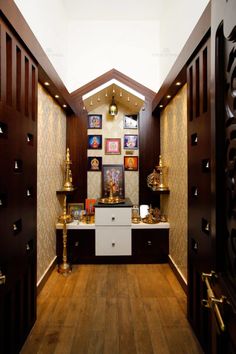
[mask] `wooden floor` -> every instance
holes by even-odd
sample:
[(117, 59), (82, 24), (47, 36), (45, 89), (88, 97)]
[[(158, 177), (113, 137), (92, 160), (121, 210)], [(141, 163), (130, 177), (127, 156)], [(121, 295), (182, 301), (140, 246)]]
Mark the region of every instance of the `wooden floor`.
[(74, 266), (71, 274), (65, 277), (54, 271), (38, 297), (38, 319), (20, 354), (40, 353), (45, 354), (133, 354), (170, 354), (198, 354), (202, 352), (196, 340), (186, 319), (186, 297), (170, 268), (166, 263), (157, 265), (84, 265)]

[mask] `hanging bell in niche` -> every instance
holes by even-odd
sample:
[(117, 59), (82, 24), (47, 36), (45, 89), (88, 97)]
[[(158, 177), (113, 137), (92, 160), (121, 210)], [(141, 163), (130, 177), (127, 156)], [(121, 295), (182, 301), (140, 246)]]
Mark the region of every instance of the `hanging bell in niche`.
[(164, 166), (163, 164), (161, 155), (159, 155), (159, 164), (156, 166), (155, 167), (152, 173), (148, 175), (147, 179), (147, 183), (148, 187), (152, 189), (154, 191), (169, 191), (169, 189), (167, 183), (167, 176), (168, 170), (167, 166)]

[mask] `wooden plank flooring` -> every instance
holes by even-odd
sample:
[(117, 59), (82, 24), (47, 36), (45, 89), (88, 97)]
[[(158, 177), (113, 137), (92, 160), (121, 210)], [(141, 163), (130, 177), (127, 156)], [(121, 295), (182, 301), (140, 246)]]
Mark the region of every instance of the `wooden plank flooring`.
[(37, 320), (20, 354), (135, 354), (203, 354), (195, 338), (186, 318), (186, 297), (168, 264), (159, 264), (157, 265), (79, 265), (73, 266), (73, 272), (68, 276), (59, 275), (56, 270), (51, 275), (38, 297), (38, 311)]

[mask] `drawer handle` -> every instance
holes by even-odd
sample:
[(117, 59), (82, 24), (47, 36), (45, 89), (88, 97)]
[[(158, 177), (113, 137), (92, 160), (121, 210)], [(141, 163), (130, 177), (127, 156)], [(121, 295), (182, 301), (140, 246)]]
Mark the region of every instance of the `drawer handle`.
[(148, 246), (151, 246), (152, 245), (152, 241), (148, 240), (150, 241), (147, 241)]
[(79, 242), (77, 240), (75, 243), (75, 247), (78, 247), (79, 246)]
[(112, 221), (116, 220), (115, 219), (115, 216), (112, 216)]
[(112, 247), (115, 247), (115, 242), (112, 242)]

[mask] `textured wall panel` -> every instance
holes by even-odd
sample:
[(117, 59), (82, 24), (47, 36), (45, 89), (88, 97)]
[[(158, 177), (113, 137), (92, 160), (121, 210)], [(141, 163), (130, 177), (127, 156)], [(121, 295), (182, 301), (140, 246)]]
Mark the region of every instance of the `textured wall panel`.
[(38, 164), (37, 171), (38, 175), (37, 182), (37, 233), (38, 237), (37, 254), (37, 280), (41, 278), (56, 255), (55, 249), (56, 245), (55, 226), (56, 218), (60, 215), (62, 210), (60, 202), (56, 194), (56, 190), (61, 190), (63, 182), (63, 163), (65, 158), (66, 144), (66, 116), (63, 111), (46, 92), (40, 84), (38, 90)]
[(167, 215), (171, 226), (170, 229), (170, 255), (178, 267), (185, 279), (187, 279), (187, 86), (185, 85), (179, 92), (162, 113), (161, 118), (161, 153), (163, 158), (164, 164), (169, 167), (169, 175), (168, 181), (170, 190), (170, 194), (161, 196), (161, 204), (162, 212)]

